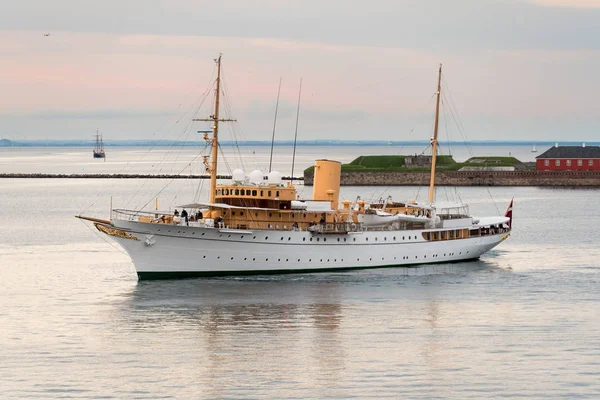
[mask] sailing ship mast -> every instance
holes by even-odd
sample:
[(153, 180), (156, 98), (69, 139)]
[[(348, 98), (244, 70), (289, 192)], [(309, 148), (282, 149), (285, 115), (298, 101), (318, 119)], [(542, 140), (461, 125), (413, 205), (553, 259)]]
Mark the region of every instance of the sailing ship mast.
[(219, 119), (220, 86), (221, 76), (221, 62), (222, 54), (219, 54), (219, 58), (215, 60), (217, 64), (217, 74), (215, 92), (215, 106), (213, 115), (206, 119), (193, 119), (193, 121), (208, 121), (213, 122), (212, 131), (213, 131), (213, 135), (211, 143), (211, 157), (210, 176), (209, 203), (214, 203), (216, 194), (217, 165), (218, 149), (218, 134), (219, 122), (226, 122), (237, 121), (234, 119)]
[(439, 69), (438, 83), (436, 105), (436, 109), (434, 125), (434, 135), (432, 141), (432, 154), (431, 171), (430, 178), (429, 199), (429, 203), (433, 205), (434, 197), (434, 188), (435, 174), (437, 153), (439, 116), (440, 99), (441, 91), (441, 82), (442, 64), (440, 64)]

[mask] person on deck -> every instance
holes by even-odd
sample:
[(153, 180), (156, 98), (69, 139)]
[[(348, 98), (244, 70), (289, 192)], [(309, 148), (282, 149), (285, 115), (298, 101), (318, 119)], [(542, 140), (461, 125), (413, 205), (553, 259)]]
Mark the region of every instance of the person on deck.
[(181, 216), (184, 220), (187, 226), (189, 226), (188, 212), (184, 209), (183, 209), (181, 213)]

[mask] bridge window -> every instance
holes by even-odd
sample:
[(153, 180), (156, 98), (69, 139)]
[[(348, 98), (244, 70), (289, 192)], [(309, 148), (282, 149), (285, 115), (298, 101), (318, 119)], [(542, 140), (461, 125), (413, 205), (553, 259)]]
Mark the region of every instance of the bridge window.
[(550, 165), (550, 161), (549, 160), (545, 160), (544, 163), (545, 166), (549, 166)]
[(257, 196), (257, 190), (252, 190), (252, 196)]
[(582, 166), (583, 164), (583, 160), (578, 160), (577, 163), (578, 166)]
[(235, 195), (239, 195), (239, 189), (235, 189)]
[(566, 160), (566, 164), (567, 166), (571, 166), (571, 160)]
[(561, 165), (560, 160), (555, 160), (555, 166), (560, 166)]
[(593, 160), (588, 160), (588, 164), (589, 166), (593, 166)]

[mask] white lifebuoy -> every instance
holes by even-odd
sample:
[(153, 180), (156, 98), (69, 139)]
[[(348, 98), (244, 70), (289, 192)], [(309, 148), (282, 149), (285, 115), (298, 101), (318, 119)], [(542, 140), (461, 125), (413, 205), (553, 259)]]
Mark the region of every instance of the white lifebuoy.
[(350, 226), (350, 230), (352, 231), (356, 231), (357, 225), (355, 223), (351, 223)]

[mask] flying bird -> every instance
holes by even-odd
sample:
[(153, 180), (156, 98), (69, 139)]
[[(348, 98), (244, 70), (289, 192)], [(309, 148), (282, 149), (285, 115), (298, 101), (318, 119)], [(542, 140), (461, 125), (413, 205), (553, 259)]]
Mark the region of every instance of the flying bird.
[(44, 36), (47, 37), (51, 35), (50, 33), (45, 33)]

